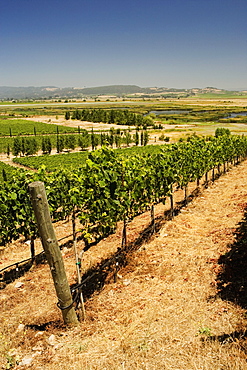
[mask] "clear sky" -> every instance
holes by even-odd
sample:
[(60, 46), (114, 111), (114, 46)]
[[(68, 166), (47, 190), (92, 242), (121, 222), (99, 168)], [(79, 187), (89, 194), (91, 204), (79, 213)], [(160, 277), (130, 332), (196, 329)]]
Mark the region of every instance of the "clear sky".
[(247, 0), (35, 0), (1, 0), (0, 9), (0, 86), (43, 86), (52, 85), (60, 87), (87, 87), (118, 84), (135, 84), (145, 88), (151, 86), (185, 88), (213, 86), (226, 89), (247, 88)]

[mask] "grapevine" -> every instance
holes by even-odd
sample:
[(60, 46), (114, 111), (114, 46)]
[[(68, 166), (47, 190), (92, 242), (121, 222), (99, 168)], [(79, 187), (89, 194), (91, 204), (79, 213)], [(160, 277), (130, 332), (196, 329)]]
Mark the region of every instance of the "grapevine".
[(231, 162), (236, 163), (247, 156), (247, 139), (243, 136), (222, 135), (209, 140), (192, 136), (188, 141), (165, 146), (158, 150), (149, 150), (131, 155), (120, 154), (115, 150), (104, 148), (90, 153), (76, 169), (63, 169), (48, 173), (43, 166), (36, 173), (19, 170), (5, 177), (0, 186), (0, 244), (4, 246), (22, 235), (26, 238), (35, 238), (37, 234), (27, 188), (29, 183), (38, 180), (44, 182), (53, 221), (64, 219), (76, 214), (80, 221), (82, 235), (86, 243), (106, 236), (115, 231), (118, 221), (131, 219), (137, 215), (153, 207), (157, 202), (165, 202), (168, 196), (171, 196), (174, 185), (186, 188), (189, 182), (200, 178), (215, 167)]

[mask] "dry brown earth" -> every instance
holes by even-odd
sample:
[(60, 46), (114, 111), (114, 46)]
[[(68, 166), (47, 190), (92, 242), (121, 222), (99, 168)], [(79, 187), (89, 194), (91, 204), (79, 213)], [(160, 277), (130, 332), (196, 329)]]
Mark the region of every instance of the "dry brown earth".
[[(66, 329), (61, 322), (61, 315), (56, 305), (56, 298), (49, 270), (47, 265), (39, 265), (1, 291), (0, 321), (1, 325), (1, 364), (3, 369), (14, 360), (19, 362), (15, 369), (66, 370), (64, 369), (137, 370), (247, 370), (246, 355), (247, 350), (246, 317), (246, 246), (247, 234), (245, 215), (247, 203), (247, 162), (243, 162), (219, 179), (196, 198), (172, 220), (164, 222), (158, 232), (129, 255), (127, 265), (118, 272), (118, 278), (116, 282), (109, 278), (107, 283), (100, 292), (95, 292), (86, 302), (87, 319), (77, 327)], [(118, 232), (94, 247), (84, 254), (84, 270), (112, 254), (121, 243), (121, 224)], [(134, 221), (128, 228), (128, 239), (134, 240), (149, 223), (149, 215), (145, 214)], [(64, 249), (64, 260), (71, 284), (75, 281), (75, 267), (72, 249)], [(61, 223), (57, 230), (58, 238), (70, 232), (69, 226)], [(2, 255), (2, 260), (13, 258), (13, 246)], [(156, 207), (156, 217), (165, 211), (169, 205)], [(19, 244), (19, 253), (26, 248), (23, 244)], [(15, 287), (17, 282), (24, 283), (20, 288)], [(177, 201), (182, 199), (181, 192), (177, 197)]]
[[(119, 129), (124, 130), (128, 129), (128, 126), (124, 125), (111, 124), (107, 123), (97, 122), (93, 122), (77, 120), (67, 120), (62, 116), (58, 116), (57, 118), (53, 116), (35, 116), (28, 118), (24, 118), (24, 119), (33, 121), (37, 122), (41, 122), (49, 124), (53, 124), (71, 127), (78, 128), (78, 126), (83, 129), (90, 130), (93, 128), (97, 133), (97, 130), (104, 130), (108, 131), (113, 128), (115, 129)], [(193, 124), (185, 124), (183, 125), (173, 125), (172, 128), (188, 128), (196, 126)], [(166, 125), (162, 124), (164, 130), (165, 129), (170, 129), (172, 125)], [(135, 126), (134, 128), (133, 126), (129, 128), (133, 131), (135, 131)]]

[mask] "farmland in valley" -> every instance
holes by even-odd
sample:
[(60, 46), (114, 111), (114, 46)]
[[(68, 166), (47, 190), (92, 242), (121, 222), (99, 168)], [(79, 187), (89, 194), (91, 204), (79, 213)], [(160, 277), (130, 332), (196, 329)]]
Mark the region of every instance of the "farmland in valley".
[[(45, 183), (52, 217), (59, 239), (71, 233), (71, 216), (76, 209), (79, 233), (78, 246), (81, 252), (87, 245), (87, 251), (83, 254), (82, 273), (85, 280), (92, 273), (94, 278), (84, 285), (87, 319), (76, 328), (64, 329), (61, 323), (61, 314), (56, 306), (56, 300), (47, 265), (38, 265), (19, 278), (20, 288), (15, 287), (16, 282), (6, 285), (1, 298), (1, 335), (4, 339), (1, 363), (5, 367), (33, 354), (32, 361), (36, 368), (66, 370), (68, 366), (106, 368), (152, 369), (177, 368), (184, 370), (198, 368), (216, 370), (222, 368), (234, 370), (244, 369), (246, 364), (246, 245), (246, 164), (247, 144), (246, 137), (235, 133), (245, 134), (245, 116), (224, 118), (227, 112), (245, 112), (245, 106), (235, 107), (228, 103), (206, 102), (203, 113), (193, 113), (156, 115), (152, 119), (159, 128), (149, 127), (147, 131), (153, 144), (165, 143), (158, 136), (169, 136), (172, 144), (139, 146), (114, 150), (104, 147), (96, 151), (17, 158), (19, 162), (39, 170), (35, 172), (13, 169), (1, 163), (0, 219), (3, 266), (10, 264), (16, 256), (25, 256), (29, 248), (23, 241), (37, 234), (27, 194), (27, 184), (40, 179)], [(71, 285), (76, 283), (74, 258), (70, 240), (64, 249), (63, 254)], [(167, 103), (152, 103), (152, 110), (167, 108)], [(127, 237), (127, 248), (121, 251), (124, 226)], [(140, 104), (134, 111), (147, 114), (147, 105)], [(185, 109), (185, 104), (170, 103), (170, 109)], [(171, 213), (171, 198), (174, 203), (174, 219), (167, 218)], [(70, 122), (76, 130), (79, 121)], [(221, 129), (218, 136), (214, 136), (216, 128)], [(57, 347), (49, 356), (55, 342)], [(37, 329), (44, 334), (38, 336)], [(50, 338), (53, 333), (54, 344)]]

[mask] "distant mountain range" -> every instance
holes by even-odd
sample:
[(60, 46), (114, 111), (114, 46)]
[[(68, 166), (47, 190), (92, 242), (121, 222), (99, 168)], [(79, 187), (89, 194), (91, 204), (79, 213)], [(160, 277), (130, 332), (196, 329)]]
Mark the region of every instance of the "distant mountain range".
[(134, 85), (112, 85), (108, 86), (104, 86), (85, 88), (69, 87), (61, 88), (53, 86), (33, 87), (34, 86), (26, 87), (14, 87), (0, 86), (0, 100), (25, 100), (48, 99), (73, 99), (93, 97), (92, 98), (103, 96), (106, 97), (128, 97), (139, 96), (144, 97), (161, 96), (165, 97), (190, 96), (197, 94), (213, 93), (222, 94), (228, 93), (231, 94), (236, 93), (237, 96), (242, 93), (239, 91), (231, 91), (209, 87), (202, 89), (197, 88), (191, 89), (182, 89), (158, 87), (148, 87), (144, 88)]

